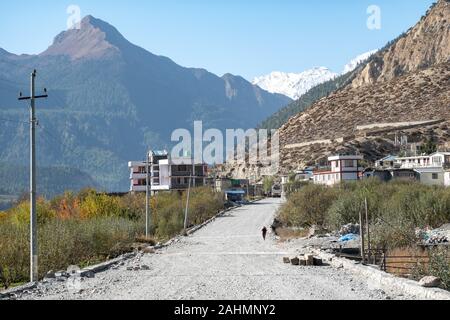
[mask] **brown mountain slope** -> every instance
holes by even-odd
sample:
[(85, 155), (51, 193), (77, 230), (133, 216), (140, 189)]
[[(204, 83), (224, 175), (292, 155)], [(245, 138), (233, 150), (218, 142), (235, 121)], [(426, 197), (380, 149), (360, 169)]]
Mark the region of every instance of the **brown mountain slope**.
[[(439, 0), (416, 25), (403, 35), (393, 41), (355, 70), (349, 85), (318, 101), (305, 111), (291, 118), (280, 130), (280, 172), (285, 173), (326, 160), (329, 155), (341, 153), (361, 153), (370, 161), (391, 153), (397, 153), (429, 139), (444, 147), (449, 147), (450, 133), (450, 0)], [(238, 177), (262, 174), (257, 166), (230, 164), (226, 172)], [(398, 137), (407, 137), (409, 145), (399, 145)]]
[(398, 76), (411, 72), (424, 69), (436, 64), (450, 61), (450, 0), (439, 0), (417, 24), (392, 44), (374, 55), (353, 81), (353, 86), (356, 87), (382, 81), (390, 80)]
[(281, 139), (282, 145), (301, 143), (309, 141), (341, 137), (354, 134), (357, 126), (379, 123), (421, 121), (445, 118), (450, 118), (450, 63), (445, 63), (431, 68), (370, 86), (359, 88), (348, 88), (334, 93), (328, 97), (321, 100), (315, 104), (308, 110), (290, 119), (281, 129)]
[(309, 110), (290, 119), (280, 130), (281, 154), (281, 167), (285, 170), (299, 169), (307, 165), (311, 165), (333, 153), (353, 152), (361, 152), (370, 160), (391, 152), (395, 152), (394, 136), (404, 134), (408, 136), (411, 142), (422, 143), (425, 139), (432, 138), (442, 145), (449, 141), (448, 128), (450, 121), (450, 63), (444, 63), (430, 68), (369, 86), (358, 88), (349, 87), (337, 92), (313, 105)]
[(450, 0), (439, 0), (414, 27), (373, 56), (365, 65), (360, 66), (355, 77), (350, 85), (318, 101), (306, 111), (291, 118), (280, 130), (281, 154), (281, 171), (288, 171), (317, 163), (333, 153), (363, 153), (369, 161), (389, 153), (399, 152), (399, 147), (395, 140), (400, 135), (405, 135), (410, 143), (420, 143), (430, 138), (442, 146), (448, 145), (450, 121)]

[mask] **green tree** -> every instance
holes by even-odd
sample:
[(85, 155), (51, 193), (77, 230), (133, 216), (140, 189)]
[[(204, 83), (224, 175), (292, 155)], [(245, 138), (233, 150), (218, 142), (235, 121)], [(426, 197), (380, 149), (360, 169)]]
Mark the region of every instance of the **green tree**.
[(272, 177), (265, 177), (263, 183), (263, 188), (265, 193), (269, 193), (272, 189), (274, 182), (274, 178)]
[(429, 138), (420, 148), (420, 152), (423, 154), (429, 155), (434, 153), (437, 152), (437, 144), (432, 140), (434, 139)]

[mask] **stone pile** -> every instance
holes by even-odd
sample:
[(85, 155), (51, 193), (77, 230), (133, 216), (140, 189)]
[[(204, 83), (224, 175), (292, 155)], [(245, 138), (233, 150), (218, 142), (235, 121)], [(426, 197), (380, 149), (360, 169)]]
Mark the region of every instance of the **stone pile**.
[(287, 264), (291, 264), (297, 266), (323, 266), (323, 260), (317, 257), (312, 254), (305, 254), (303, 255), (297, 256), (292, 258), (286, 257), (283, 258), (283, 262)]

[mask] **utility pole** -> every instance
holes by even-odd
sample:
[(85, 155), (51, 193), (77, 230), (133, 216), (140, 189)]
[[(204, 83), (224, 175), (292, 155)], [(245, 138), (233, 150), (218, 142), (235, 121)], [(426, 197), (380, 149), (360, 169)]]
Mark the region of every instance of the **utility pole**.
[(184, 231), (186, 235), (187, 226), (188, 222), (188, 211), (189, 207), (190, 193), (191, 185), (192, 173), (191, 176), (189, 179), (189, 183), (188, 187), (187, 196), (185, 212), (184, 227)]
[(36, 70), (34, 70), (31, 75), (31, 82), (30, 89), (31, 93), (29, 97), (23, 97), (20, 92), (18, 100), (30, 100), (30, 282), (34, 282), (38, 281), (38, 250), (37, 227), (36, 196), (36, 164), (35, 131), (37, 120), (35, 116), (35, 100), (48, 97), (46, 89), (44, 87), (44, 95), (36, 96), (35, 93), (35, 86)]
[(250, 179), (248, 179), (246, 184), (247, 186), (246, 185), (247, 189), (247, 199), (250, 200), (249, 187)]
[[(153, 158), (152, 160), (150, 155), (153, 153), (149, 150), (146, 156), (146, 237), (147, 239), (150, 235), (151, 215), (150, 201), (151, 191), (151, 180), (150, 175), (151, 171), (150, 166), (151, 164), (153, 167)], [(152, 163), (150, 164), (151, 159)]]

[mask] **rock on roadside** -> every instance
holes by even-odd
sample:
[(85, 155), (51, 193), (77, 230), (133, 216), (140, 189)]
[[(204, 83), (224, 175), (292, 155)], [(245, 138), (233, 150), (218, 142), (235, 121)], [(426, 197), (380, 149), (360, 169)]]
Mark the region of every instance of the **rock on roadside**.
[(423, 277), (419, 282), (419, 283), (422, 287), (431, 288), (435, 288), (440, 287), (441, 283), (441, 279), (438, 278), (433, 276), (425, 276), (427, 277)]

